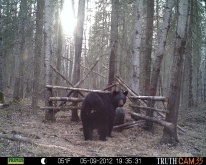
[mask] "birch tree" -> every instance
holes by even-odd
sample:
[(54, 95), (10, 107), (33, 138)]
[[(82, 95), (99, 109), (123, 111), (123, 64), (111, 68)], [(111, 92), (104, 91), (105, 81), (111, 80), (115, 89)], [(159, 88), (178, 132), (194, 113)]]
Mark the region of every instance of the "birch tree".
[(37, 0), (37, 5), (36, 26), (35, 43), (35, 53), (34, 68), (33, 85), (33, 90), (32, 103), (33, 113), (36, 114), (37, 110), (38, 100), (38, 96), (40, 75), (41, 61), (42, 54), (43, 36), (43, 17), (44, 5), (44, 1), (42, 0)]
[(85, 12), (85, 0), (79, 0), (78, 14), (78, 18), (76, 19), (78, 19), (77, 24), (75, 35), (75, 54), (74, 65), (73, 82), (74, 84), (78, 82), (80, 78), (80, 69), (81, 55), (82, 49), (83, 33), (84, 18)]
[[(59, 16), (58, 21), (58, 41), (57, 54), (56, 52), (57, 56), (57, 63), (56, 67), (59, 72), (61, 73), (61, 63), (62, 59), (61, 61), (62, 57), (61, 59), (62, 55), (62, 41), (63, 43), (62, 39), (63, 41), (62, 30), (62, 26), (60, 16)], [(58, 9), (58, 15), (61, 13), (64, 1), (62, 0), (60, 2), (60, 9)], [(55, 85), (60, 85), (59, 82), (60, 78), (59, 80), (59, 75), (56, 76)]]
[(176, 34), (175, 44), (174, 48), (173, 57), (172, 71), (170, 81), (169, 97), (169, 101), (167, 107), (169, 113), (166, 114), (166, 121), (174, 124), (174, 128), (173, 130), (167, 129), (169, 128), (164, 127), (163, 136), (163, 142), (170, 143), (178, 142), (177, 129), (177, 123), (179, 107), (180, 99), (181, 82), (182, 78), (183, 62), (183, 56), (185, 52), (186, 38), (186, 29), (188, 14), (188, 0), (184, 0), (184, 1), (180, 0), (178, 3), (178, 16)]
[(114, 82), (116, 69), (116, 59), (117, 53), (118, 37), (118, 10), (119, 0), (112, 0), (112, 4), (111, 21), (111, 26), (110, 43), (111, 51), (109, 59), (109, 70), (108, 85), (110, 85)]
[(132, 54), (132, 62), (131, 77), (131, 86), (133, 90), (137, 93), (139, 92), (139, 87), (140, 69), (140, 52), (141, 42), (142, 24), (143, 6), (143, 0), (136, 0), (136, 12), (135, 29), (134, 40)]
[[(85, 10), (85, 0), (79, 0), (78, 15), (78, 20), (75, 35), (75, 52), (74, 67), (73, 80), (73, 84), (76, 84), (80, 79), (80, 69), (81, 57), (82, 49), (83, 31), (84, 20)], [(79, 119), (78, 115), (77, 110), (72, 110), (72, 116), (71, 121), (78, 121)]]
[[(174, 0), (167, 0), (166, 5), (165, 11), (164, 12), (163, 21), (161, 26), (159, 35), (158, 40), (158, 44), (157, 53), (153, 68), (151, 75), (151, 84), (149, 85), (149, 90), (145, 89), (146, 90), (146, 94), (149, 94), (150, 92), (150, 95), (155, 96), (156, 95), (158, 80), (160, 70), (163, 57), (165, 50), (166, 41), (169, 29), (170, 20), (171, 16), (172, 9), (174, 2)], [(147, 54), (151, 51), (150, 49), (152, 48), (146, 48), (146, 58), (151, 58), (151, 55)], [(147, 126), (148, 130), (151, 130), (153, 126), (152, 122), (148, 121), (150, 122), (147, 122)], [(148, 110), (146, 113), (147, 115), (152, 117), (153, 116), (153, 112), (152, 110)], [(154, 106), (154, 102), (152, 101), (150, 102), (148, 102), (148, 106), (152, 107)], [(147, 86), (148, 82), (149, 84), (148, 77), (145, 78), (145, 84), (144, 84), (147, 88)], [(147, 68), (147, 72), (145, 73), (149, 74), (149, 70), (148, 70), (150, 67), (148, 66), (144, 66), (149, 68)], [(152, 63), (147, 60), (147, 65), (149, 65)], [(146, 40), (148, 40), (147, 36), (146, 35)], [(145, 46), (148, 47), (148, 44)], [(147, 22), (149, 21), (147, 18)], [(148, 43), (150, 42), (148, 41), (147, 41)], [(149, 30), (148, 28), (147, 30)], [(147, 76), (149, 76), (148, 74)]]
[(168, 33), (170, 26), (170, 21), (172, 10), (174, 4), (174, 0), (167, 0), (166, 3), (166, 5), (164, 13), (162, 25), (161, 24), (158, 40), (157, 54), (156, 56), (152, 70), (151, 76), (150, 87), (150, 94), (151, 96), (155, 96), (156, 95), (158, 80), (161, 67), (162, 60), (165, 52), (165, 47), (168, 34)]
[[(45, 0), (45, 6), (44, 11), (45, 9), (44, 27), (44, 55), (45, 71), (45, 87), (46, 87), (46, 85), (51, 85), (52, 83), (52, 74), (50, 65), (51, 65), (51, 29), (51, 21), (52, 17), (51, 8), (51, 1), (49, 0)], [(45, 88), (45, 101), (45, 106), (52, 106), (52, 102), (50, 100), (49, 102), (49, 97), (53, 96), (52, 95), (52, 90), (51, 88)], [(55, 117), (53, 111), (54, 110), (46, 110), (45, 115), (45, 119), (49, 121), (55, 121)]]

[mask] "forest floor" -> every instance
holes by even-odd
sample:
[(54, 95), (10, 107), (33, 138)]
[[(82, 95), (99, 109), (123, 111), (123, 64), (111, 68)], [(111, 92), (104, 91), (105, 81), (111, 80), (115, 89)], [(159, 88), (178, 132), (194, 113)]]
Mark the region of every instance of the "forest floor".
[[(113, 137), (108, 139), (107, 141), (99, 141), (95, 131), (94, 141), (84, 141), (81, 122), (78, 123), (70, 122), (71, 115), (71, 111), (58, 112), (56, 115), (56, 123), (44, 123), (44, 110), (38, 110), (37, 116), (32, 116), (30, 102), (29, 100), (25, 100), (18, 104), (13, 104), (6, 108), (0, 110), (0, 133), (14, 134), (18, 134), (24, 137), (28, 137), (40, 145), (36, 145), (22, 142), (20, 143), (2, 138), (0, 140), (0, 157), (19, 156), (24, 157), (33, 156), (48, 157), (52, 156), (63, 157), (86, 157), (103, 157), (130, 156), (141, 157), (152, 156), (156, 157), (165, 156), (173, 157), (188, 156), (206, 156), (206, 104), (202, 104), (197, 108), (193, 108), (186, 110), (179, 115), (179, 124), (186, 132), (178, 131), (179, 142), (175, 145), (163, 144), (161, 142), (163, 131), (163, 127), (158, 125), (154, 124), (154, 131), (152, 132), (147, 131), (141, 126), (135, 126), (131, 128), (123, 130), (122, 132), (112, 131)], [(133, 121), (127, 111), (126, 122)]]

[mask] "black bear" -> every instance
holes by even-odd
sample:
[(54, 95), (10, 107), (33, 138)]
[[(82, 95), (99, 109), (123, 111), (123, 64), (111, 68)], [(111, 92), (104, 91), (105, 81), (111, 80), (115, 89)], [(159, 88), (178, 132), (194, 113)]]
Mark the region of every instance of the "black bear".
[(82, 104), (81, 113), (81, 119), (83, 127), (83, 132), (85, 140), (92, 140), (92, 136), (93, 132), (94, 129), (98, 129), (99, 137), (100, 140), (105, 141), (107, 136), (111, 138), (111, 133), (113, 128), (115, 117), (115, 111), (117, 107), (123, 107), (126, 101), (126, 97), (128, 93), (127, 91), (123, 92), (118, 91), (114, 91), (110, 93), (102, 93), (92, 92), (87, 95), (84, 100)]
[(121, 107), (117, 107), (116, 110), (116, 115), (115, 119), (114, 126), (124, 124), (125, 114), (125, 112), (123, 108)]

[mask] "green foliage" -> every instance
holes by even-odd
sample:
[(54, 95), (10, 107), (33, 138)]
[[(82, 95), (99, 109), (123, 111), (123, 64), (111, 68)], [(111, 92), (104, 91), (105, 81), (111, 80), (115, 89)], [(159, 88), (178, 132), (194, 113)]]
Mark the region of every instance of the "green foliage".
[(0, 92), (0, 103), (4, 104), (5, 103), (5, 99), (4, 94), (3, 92)]

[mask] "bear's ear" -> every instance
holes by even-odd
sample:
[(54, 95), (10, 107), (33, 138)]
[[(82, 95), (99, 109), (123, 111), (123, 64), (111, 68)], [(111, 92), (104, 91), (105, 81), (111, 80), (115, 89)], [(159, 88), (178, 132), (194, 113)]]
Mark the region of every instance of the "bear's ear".
[(114, 91), (113, 90), (113, 94), (114, 96), (118, 94), (120, 92)]
[(128, 93), (128, 91), (125, 91), (123, 93), (126, 97)]

